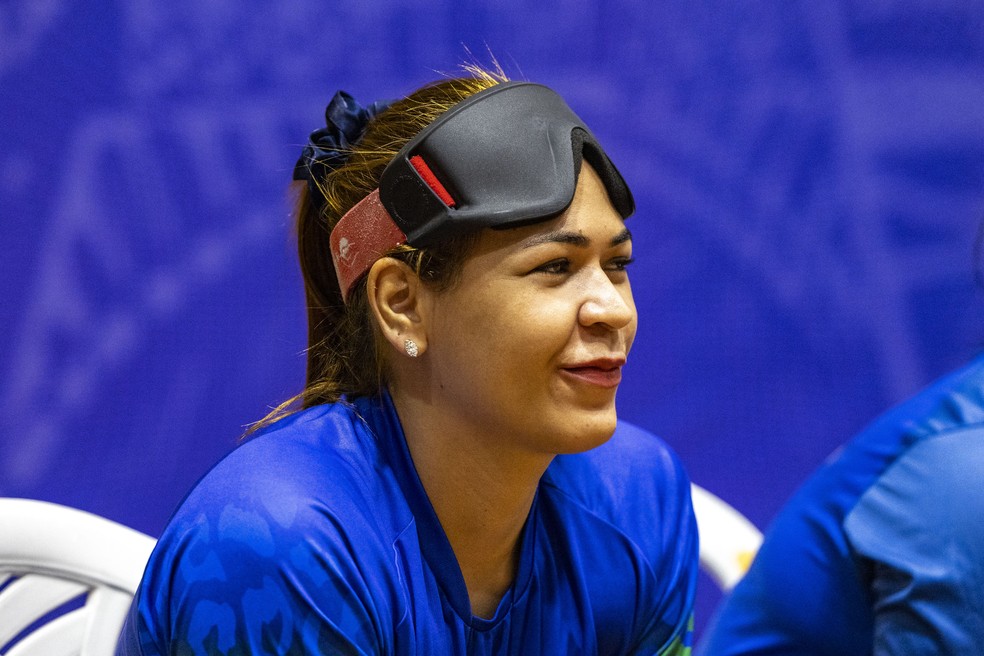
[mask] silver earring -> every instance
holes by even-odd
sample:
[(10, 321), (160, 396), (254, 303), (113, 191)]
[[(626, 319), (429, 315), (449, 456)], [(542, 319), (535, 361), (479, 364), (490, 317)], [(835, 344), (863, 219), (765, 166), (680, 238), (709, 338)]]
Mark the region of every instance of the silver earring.
[(404, 343), (404, 347), (407, 355), (412, 358), (418, 357), (419, 353), (419, 349), (416, 343), (411, 339), (406, 339)]

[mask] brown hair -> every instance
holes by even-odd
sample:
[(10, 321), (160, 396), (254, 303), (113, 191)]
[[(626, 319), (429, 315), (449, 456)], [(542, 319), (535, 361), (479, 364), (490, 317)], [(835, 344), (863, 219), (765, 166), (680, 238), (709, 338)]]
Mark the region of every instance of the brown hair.
[[(338, 401), (342, 395), (351, 397), (375, 394), (385, 385), (387, 376), (379, 338), (369, 309), (364, 280), (353, 286), (347, 303), (343, 302), (330, 254), (329, 239), (331, 231), (345, 213), (377, 187), (383, 170), (409, 140), (450, 108), (474, 94), (508, 80), (500, 70), (494, 72), (468, 66), (469, 77), (451, 78), (427, 85), (395, 103), (372, 119), (359, 143), (353, 146), (345, 163), (315, 181), (321, 193), (319, 198), (305, 186), (300, 192), (297, 205), (298, 252), (305, 286), (308, 320), (307, 370), (305, 388), (300, 394), (282, 403), (251, 428), (251, 432), (274, 422), (297, 409)], [(438, 289), (446, 289), (453, 285), (462, 263), (475, 239), (475, 235), (466, 235), (442, 241), (423, 250), (404, 245), (392, 250), (389, 255), (400, 259), (415, 269), (422, 280)]]

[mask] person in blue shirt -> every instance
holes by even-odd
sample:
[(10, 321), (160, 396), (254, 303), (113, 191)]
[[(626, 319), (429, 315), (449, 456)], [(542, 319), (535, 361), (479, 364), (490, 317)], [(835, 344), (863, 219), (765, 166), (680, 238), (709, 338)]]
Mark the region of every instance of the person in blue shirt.
[(557, 94), (543, 86), (478, 71), (425, 87), (390, 105), (359, 106), (349, 95), (337, 93), (294, 170), (303, 182), (298, 213), (299, 253), (306, 286), (309, 320), (308, 381), (296, 411), (288, 401), (198, 483), (171, 518), (148, 564), (118, 645), (120, 656), (171, 654), (689, 654), (697, 565), (697, 536), (687, 477), (675, 455), (656, 436), (616, 420), (615, 395), (638, 322), (628, 276), (633, 244), (625, 220), (635, 209), (630, 190), (593, 135)]
[(769, 654), (848, 656), (852, 655), (981, 654), (984, 641), (984, 358), (978, 358), (882, 416), (827, 462), (788, 503), (771, 526), (749, 572), (723, 604), (697, 651), (706, 656)]

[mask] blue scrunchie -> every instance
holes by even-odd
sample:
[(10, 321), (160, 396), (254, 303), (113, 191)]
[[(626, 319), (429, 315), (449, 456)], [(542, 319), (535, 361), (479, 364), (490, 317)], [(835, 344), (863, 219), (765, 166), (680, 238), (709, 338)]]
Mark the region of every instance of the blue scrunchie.
[(306, 180), (310, 191), (320, 198), (320, 191), (316, 180), (322, 180), (331, 171), (343, 165), (350, 155), (350, 149), (361, 140), (370, 120), (389, 106), (389, 102), (377, 101), (366, 107), (361, 106), (352, 96), (343, 91), (338, 91), (328, 105), (325, 112), (326, 126), (311, 133), (308, 141), (295, 165), (293, 175), (293, 180)]

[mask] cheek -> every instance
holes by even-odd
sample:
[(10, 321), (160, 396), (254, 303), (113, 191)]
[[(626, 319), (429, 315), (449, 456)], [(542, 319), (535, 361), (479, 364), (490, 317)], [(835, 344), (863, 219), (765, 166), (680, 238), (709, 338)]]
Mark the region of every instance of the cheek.
[(517, 390), (541, 384), (570, 340), (573, 325), (568, 307), (551, 304), (542, 298), (534, 299), (518, 299), (504, 307), (500, 306), (499, 311), (493, 315), (487, 315), (482, 318), (486, 323), (482, 326), (476, 325), (476, 334), (482, 334), (489, 352), (486, 359), (490, 375), (499, 374), (512, 389)]
[(540, 314), (535, 305), (526, 305), (518, 303), (507, 308), (503, 308), (494, 316), (487, 317), (488, 322), (480, 331), (488, 336), (489, 344), (495, 347), (501, 355), (512, 361), (528, 357), (532, 362), (542, 361), (547, 354), (549, 342), (548, 336), (552, 331), (547, 317)]
[(538, 385), (569, 344), (576, 322), (576, 311), (565, 294), (560, 298), (553, 298), (548, 294), (531, 294), (518, 285), (493, 285), (483, 290), (473, 289), (467, 296), (441, 307), (441, 321), (437, 326), (435, 347), (448, 357), (443, 366), (448, 369), (458, 369), (459, 380), (470, 379), (470, 384), (484, 387), (506, 383), (509, 388), (519, 391), (536, 380)]
[(476, 294), (474, 303), (451, 305), (442, 309), (441, 320), (435, 327), (433, 338), (434, 353), (438, 360), (445, 383), (454, 385), (459, 382), (470, 388), (483, 387), (487, 378), (498, 378), (497, 373), (504, 365), (508, 354), (515, 350), (515, 345), (509, 341), (514, 337), (507, 321), (503, 321), (502, 312), (494, 309), (495, 305), (483, 302)]
[(576, 331), (576, 308), (568, 302), (558, 301), (540, 296), (525, 303), (517, 303), (510, 314), (505, 331), (513, 344), (513, 351), (526, 360), (529, 366), (551, 367), (562, 357)]

